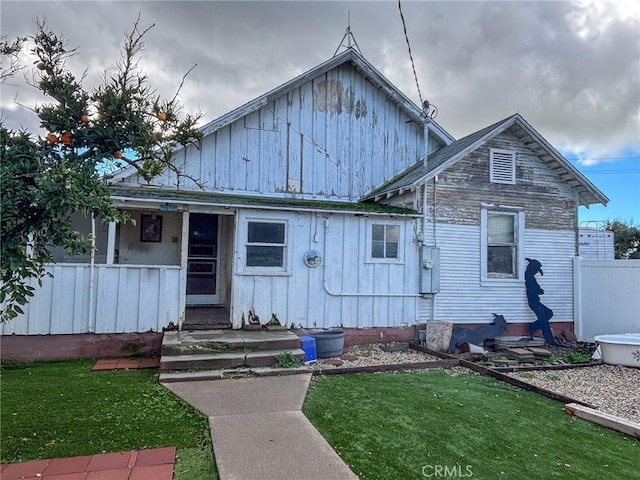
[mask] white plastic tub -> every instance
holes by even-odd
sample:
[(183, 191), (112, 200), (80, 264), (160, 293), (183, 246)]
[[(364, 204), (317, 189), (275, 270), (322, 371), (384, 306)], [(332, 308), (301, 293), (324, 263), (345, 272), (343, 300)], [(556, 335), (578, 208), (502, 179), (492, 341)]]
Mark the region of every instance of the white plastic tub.
[(603, 362), (609, 364), (640, 368), (640, 334), (618, 334), (616, 335), (598, 335), (593, 338), (600, 346), (601, 357)]

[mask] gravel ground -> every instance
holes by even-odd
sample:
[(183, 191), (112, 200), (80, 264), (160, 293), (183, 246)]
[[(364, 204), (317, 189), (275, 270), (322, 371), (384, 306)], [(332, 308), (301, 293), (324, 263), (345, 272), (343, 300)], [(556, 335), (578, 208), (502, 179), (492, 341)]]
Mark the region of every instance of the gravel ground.
[(398, 364), (426, 362), (442, 360), (440, 358), (410, 349), (396, 352), (390, 352), (383, 350), (383, 348), (396, 347), (401, 348), (399, 343), (389, 343), (387, 344), (377, 344), (361, 345), (345, 348), (342, 356), (331, 359), (319, 359), (314, 367), (317, 369), (344, 368), (368, 366)]
[(602, 411), (640, 424), (640, 369), (601, 364), (595, 366), (563, 370), (533, 371), (509, 373), (508, 375), (539, 387), (594, 405)]

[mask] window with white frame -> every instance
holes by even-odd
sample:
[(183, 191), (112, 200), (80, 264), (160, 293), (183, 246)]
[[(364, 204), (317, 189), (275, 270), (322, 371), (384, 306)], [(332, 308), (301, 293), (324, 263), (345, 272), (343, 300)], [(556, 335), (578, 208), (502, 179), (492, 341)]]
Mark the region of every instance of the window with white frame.
[(487, 279), (519, 279), (521, 275), (521, 268), (523, 251), (524, 212), (494, 212), (483, 210), (481, 218), (482, 224), (482, 259), (483, 277)]
[(399, 225), (395, 224), (380, 224), (376, 223), (371, 225), (371, 259), (398, 259), (399, 233)]
[(246, 261), (246, 267), (277, 267), (284, 268), (285, 264), (286, 238), (286, 222), (270, 221), (248, 221), (247, 226)]
[(490, 149), (490, 183), (515, 184), (515, 151), (496, 149)]

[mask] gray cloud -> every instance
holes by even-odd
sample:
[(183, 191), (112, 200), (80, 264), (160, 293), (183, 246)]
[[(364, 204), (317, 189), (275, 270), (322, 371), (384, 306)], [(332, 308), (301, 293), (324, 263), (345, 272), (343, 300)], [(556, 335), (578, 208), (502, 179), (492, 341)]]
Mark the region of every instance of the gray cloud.
[[(603, 0), (594, 3), (546, 2), (403, 2), (403, 8), (423, 96), (439, 107), (438, 122), (458, 138), (518, 111), (557, 147), (583, 152), (589, 156), (615, 156), (625, 149), (639, 148), (640, 68), (640, 14), (618, 14), (623, 8), (634, 9), (634, 0), (603, 4)], [(143, 25), (157, 24), (148, 35), (142, 65), (154, 86), (164, 95), (172, 96), (186, 70), (198, 63), (180, 93), (187, 109), (204, 111), (208, 122), (331, 57), (344, 33), (350, 9), (352, 30), (365, 57), (417, 103), (417, 95), (396, 2), (22, 2), (2, 1), (2, 33), (11, 36), (33, 34), (33, 19), (46, 16), (51, 30), (64, 33), (72, 46), (79, 45), (81, 54), (71, 60), (78, 72), (89, 67), (88, 83), (94, 82), (118, 58), (120, 42), (140, 11)], [(36, 121), (28, 111), (16, 110), (12, 104), (16, 89), (4, 86), (1, 99), (7, 121), (33, 128)], [(35, 101), (37, 92), (23, 86), (17, 89), (23, 104)]]

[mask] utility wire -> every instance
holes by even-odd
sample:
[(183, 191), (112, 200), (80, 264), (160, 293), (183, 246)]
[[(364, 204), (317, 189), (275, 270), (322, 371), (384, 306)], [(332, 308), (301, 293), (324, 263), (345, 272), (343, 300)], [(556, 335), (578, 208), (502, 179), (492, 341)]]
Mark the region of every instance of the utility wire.
[(403, 26), (404, 34), (408, 48), (409, 55), (417, 88), (421, 108), (424, 104), (421, 92), (415, 67), (414, 58), (413, 60), (412, 52), (409, 39), (408, 37), (406, 25), (401, 5), (401, 0), (398, 0), (398, 5), (399, 11)]

